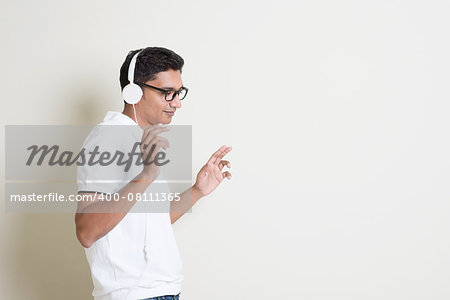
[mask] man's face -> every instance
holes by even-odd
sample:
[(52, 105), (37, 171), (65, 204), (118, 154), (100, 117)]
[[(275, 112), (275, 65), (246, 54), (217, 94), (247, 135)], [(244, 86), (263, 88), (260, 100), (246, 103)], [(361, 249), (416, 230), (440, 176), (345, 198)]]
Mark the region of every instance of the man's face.
[[(165, 100), (165, 96), (163, 92), (156, 90), (152, 88), (143, 86), (143, 96), (140, 102), (135, 106), (139, 112), (139, 125), (146, 125), (150, 124), (153, 125), (161, 123), (164, 124), (169, 124), (172, 120), (176, 109), (181, 108), (181, 103), (178, 95), (170, 102)], [(156, 73), (156, 79), (145, 82), (145, 83), (161, 89), (170, 90), (179, 90), (183, 85), (180, 71), (170, 70), (167, 71)], [(149, 124), (141, 124), (141, 121), (143, 121)]]

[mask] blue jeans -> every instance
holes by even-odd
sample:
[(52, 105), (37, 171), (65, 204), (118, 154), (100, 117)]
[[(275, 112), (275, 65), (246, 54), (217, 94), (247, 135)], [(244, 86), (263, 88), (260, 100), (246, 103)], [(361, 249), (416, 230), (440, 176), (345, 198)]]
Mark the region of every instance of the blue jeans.
[(180, 294), (176, 294), (178, 295), (168, 295), (155, 297), (142, 299), (140, 300), (177, 300), (181, 299), (179, 297)]

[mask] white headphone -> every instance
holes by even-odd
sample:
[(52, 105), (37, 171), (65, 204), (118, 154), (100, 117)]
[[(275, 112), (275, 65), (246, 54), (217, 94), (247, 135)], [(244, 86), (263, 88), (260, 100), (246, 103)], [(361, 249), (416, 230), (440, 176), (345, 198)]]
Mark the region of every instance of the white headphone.
[(135, 54), (131, 60), (128, 70), (128, 76), (129, 84), (124, 87), (122, 91), (123, 99), (126, 103), (134, 105), (140, 101), (143, 95), (143, 93), (142, 88), (138, 85), (134, 83), (134, 74), (137, 57), (138, 55), (142, 50), (141, 50)]

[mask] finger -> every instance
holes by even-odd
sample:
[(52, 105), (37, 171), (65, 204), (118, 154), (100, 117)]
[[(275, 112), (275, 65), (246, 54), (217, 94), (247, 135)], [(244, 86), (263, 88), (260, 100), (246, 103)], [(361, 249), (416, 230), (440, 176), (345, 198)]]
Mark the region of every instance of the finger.
[(156, 136), (148, 142), (151, 144), (156, 143), (160, 143), (170, 146), (170, 145), (169, 141), (165, 138), (160, 136)]
[(217, 158), (223, 150), (224, 148), (225, 150), (225, 145), (224, 145), (221, 147), (214, 153), (213, 154), (210, 158), (207, 163), (213, 163), (215, 162)]
[(170, 143), (166, 139), (158, 136), (154, 138), (149, 142), (149, 145), (155, 145), (155, 149), (159, 150), (159, 148), (164, 147), (164, 148), (168, 148), (170, 147)]
[(226, 171), (222, 173), (222, 178), (224, 178), (222, 179), (227, 178), (229, 181), (231, 178), (232, 177), (230, 172), (228, 171)]
[(157, 134), (161, 132), (168, 131), (171, 129), (169, 127), (160, 125), (159, 124), (157, 125), (151, 125), (147, 127), (144, 129), (143, 138), (147, 137), (148, 135), (156, 130)]
[(170, 148), (170, 144), (166, 139), (162, 139), (158, 144), (160, 145), (160, 148), (164, 148), (164, 150), (167, 150), (165, 149)]
[(232, 148), (233, 147), (229, 146), (225, 148), (218, 156), (215, 162), (213, 162), (217, 165), (219, 164), (222, 159), (226, 154), (232, 150)]
[(229, 161), (225, 160), (221, 160), (219, 164), (219, 169), (222, 170), (224, 166), (228, 166), (226, 167), (231, 168), (231, 163)]
[(145, 135), (146, 137), (150, 131), (156, 128), (160, 128), (162, 126), (158, 125), (150, 125), (144, 128), (143, 129), (144, 133), (143, 131), (143, 139)]
[(163, 127), (154, 125), (154, 126), (148, 128), (148, 130), (144, 131), (144, 132), (143, 136), (141, 140), (144, 140), (149, 138), (149, 136), (155, 136), (161, 133), (166, 132), (171, 130), (167, 127)]
[[(154, 161), (161, 148), (167, 149), (169, 146), (167, 140), (162, 139), (158, 139), (158, 137), (155, 138), (157, 139), (152, 140), (152, 143), (150, 144), (150, 148), (147, 144), (142, 154), (145, 159), (145, 161), (149, 161), (150, 162)], [(154, 146), (154, 150), (152, 152), (152, 150), (153, 145)]]
[(170, 146), (169, 142), (165, 139), (161, 137), (155, 137), (155, 138), (150, 141), (150, 142), (143, 145), (142, 146), (141, 150), (143, 157), (147, 157), (151, 160), (153, 160), (160, 151), (161, 148), (164, 148), (165, 150), (170, 147)]
[[(156, 144), (161, 145), (168, 148), (170, 147), (170, 143), (169, 142), (166, 138), (160, 136), (156, 136), (151, 139), (152, 140), (144, 141), (143, 147), (146, 151), (150, 151), (152, 145)], [(151, 146), (150, 147), (150, 148), (147, 147)], [(159, 150), (159, 148), (156, 149)]]
[(145, 140), (142, 141), (142, 143), (146, 145), (150, 145), (154, 143), (154, 141), (163, 140), (167, 142), (169, 144), (168, 140), (165, 138), (161, 136), (156, 135), (156, 136), (150, 134), (150, 135), (147, 136)]

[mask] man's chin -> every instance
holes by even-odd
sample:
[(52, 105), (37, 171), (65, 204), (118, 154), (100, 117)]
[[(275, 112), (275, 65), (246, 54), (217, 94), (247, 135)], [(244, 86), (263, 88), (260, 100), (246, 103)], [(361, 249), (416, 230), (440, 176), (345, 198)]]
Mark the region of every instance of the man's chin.
[(166, 118), (160, 123), (165, 124), (170, 124), (171, 123), (173, 118)]
[(161, 120), (161, 123), (166, 124), (167, 124), (171, 123), (174, 117), (172, 116), (166, 116), (162, 119), (164, 120)]

